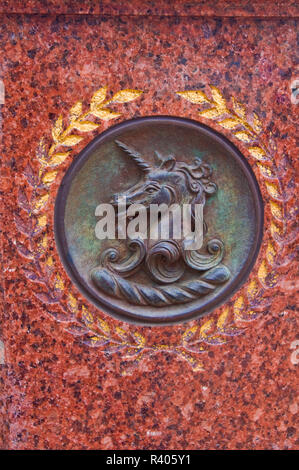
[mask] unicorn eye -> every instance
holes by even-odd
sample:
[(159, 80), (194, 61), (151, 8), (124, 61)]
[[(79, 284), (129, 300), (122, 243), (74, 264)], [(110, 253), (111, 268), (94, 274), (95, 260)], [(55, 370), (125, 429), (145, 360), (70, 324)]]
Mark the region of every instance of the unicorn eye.
[(150, 186), (146, 188), (146, 192), (151, 194), (152, 193), (156, 192), (158, 189), (158, 188), (154, 186)]

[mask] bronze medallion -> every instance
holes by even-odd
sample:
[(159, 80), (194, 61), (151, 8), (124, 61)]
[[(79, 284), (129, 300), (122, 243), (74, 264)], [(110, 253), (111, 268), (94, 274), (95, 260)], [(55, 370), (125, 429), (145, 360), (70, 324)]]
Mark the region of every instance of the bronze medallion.
[[(204, 315), (228, 300), (245, 281), (253, 266), (262, 240), (263, 218), (262, 199), (256, 179), (247, 161), (232, 143), (212, 129), (197, 122), (181, 118), (163, 116), (136, 119), (114, 126), (93, 140), (80, 154), (66, 173), (58, 193), (55, 208), (55, 229), (56, 241), (62, 261), (70, 277), (85, 297), (98, 307), (122, 320), (154, 325), (186, 321)], [(182, 226), (181, 237), (175, 236), (175, 228), (171, 216), (167, 237), (161, 230), (161, 218), (153, 219), (150, 209), (157, 206), (167, 208), (188, 206), (190, 222), (194, 235), (200, 235), (196, 223), (197, 209), (200, 205), (203, 212), (201, 240), (200, 246), (191, 246)], [(144, 236), (131, 237), (116, 230), (115, 238), (98, 239), (96, 229), (99, 218), (96, 208), (101, 204), (108, 204), (115, 209), (115, 224), (119, 229), (122, 216), (126, 230), (131, 218), (127, 216), (137, 203), (146, 211), (138, 225)], [(119, 200), (125, 200), (124, 213), (120, 209)]]

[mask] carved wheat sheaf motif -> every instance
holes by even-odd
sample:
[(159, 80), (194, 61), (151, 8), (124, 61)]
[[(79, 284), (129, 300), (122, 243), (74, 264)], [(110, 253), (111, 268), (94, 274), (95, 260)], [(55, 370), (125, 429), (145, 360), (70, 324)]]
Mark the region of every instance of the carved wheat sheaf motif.
[[(257, 114), (247, 118), (245, 106), (234, 99), (231, 107), (218, 88), (210, 86), (209, 95), (200, 90), (177, 92), (181, 97), (197, 105), (206, 106), (199, 113), (200, 118), (216, 120), (217, 124), (232, 132), (232, 136), (243, 143), (256, 164), (267, 191), (271, 213), (270, 238), (267, 242), (265, 254), (257, 270), (257, 276), (252, 278), (237, 296), (231, 306), (223, 306), (217, 318), (199, 320), (196, 324), (185, 330), (176, 344), (149, 344), (144, 336), (134, 329), (125, 330), (118, 327), (112, 327), (97, 313), (93, 314), (87, 306), (76, 298), (76, 290), (72, 287), (66, 286), (55, 266), (55, 256), (51, 254), (47, 231), (52, 222), (48, 218), (45, 209), (50, 202), (50, 190), (57, 177), (60, 165), (68, 158), (72, 151), (85, 135), (99, 128), (99, 121), (119, 118), (121, 114), (109, 109), (108, 105), (127, 103), (141, 96), (142, 90), (122, 90), (114, 94), (111, 99), (107, 99), (107, 86), (94, 93), (88, 108), (84, 112), (84, 103), (79, 101), (70, 109), (66, 126), (64, 117), (59, 116), (52, 129), (52, 141), (48, 151), (43, 138), (39, 144), (34, 165), (28, 164), (24, 171), (25, 183), (18, 196), (19, 213), (15, 215), (15, 223), (21, 234), (20, 241), (16, 241), (16, 249), (21, 256), (28, 260), (28, 264), (24, 269), (24, 274), (28, 280), (36, 284), (34, 295), (44, 304), (50, 307), (48, 313), (64, 326), (65, 330), (78, 337), (82, 343), (99, 348), (108, 355), (121, 351), (124, 364), (123, 374), (129, 373), (143, 358), (158, 351), (170, 351), (188, 362), (194, 371), (203, 370), (203, 364), (199, 359), (200, 354), (206, 352), (209, 346), (225, 344), (231, 336), (242, 334), (245, 323), (254, 319), (270, 304), (269, 300), (263, 300), (265, 291), (274, 286), (278, 277), (277, 270), (281, 262), (282, 248), (287, 239), (284, 214), (285, 208), (285, 200), (274, 159), (275, 149), (265, 143), (261, 137), (262, 126)], [(58, 312), (53, 312), (55, 305)]]

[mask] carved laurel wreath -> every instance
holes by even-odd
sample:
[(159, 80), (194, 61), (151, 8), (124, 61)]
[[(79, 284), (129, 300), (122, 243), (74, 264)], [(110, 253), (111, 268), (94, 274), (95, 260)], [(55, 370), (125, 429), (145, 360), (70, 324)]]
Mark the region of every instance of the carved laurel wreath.
[[(82, 100), (75, 103), (70, 110), (67, 118), (68, 124), (64, 125), (66, 119), (59, 115), (52, 129), (52, 142), (47, 152), (44, 138), (39, 143), (34, 164), (35, 171), (29, 163), (24, 172), (25, 182), (24, 187), (19, 190), (18, 203), (21, 210), (15, 217), (16, 226), (22, 235), (16, 243), (17, 252), (31, 262), (24, 270), (25, 277), (37, 285), (34, 294), (43, 304), (48, 306), (48, 312), (56, 321), (61, 322), (65, 330), (79, 337), (80, 341), (90, 346), (102, 348), (103, 353), (110, 354), (121, 351), (123, 360), (122, 373), (125, 374), (134, 367), (148, 354), (163, 350), (171, 352), (186, 360), (195, 371), (203, 370), (203, 364), (198, 358), (200, 354), (206, 352), (209, 347), (226, 343), (230, 337), (241, 334), (247, 322), (253, 320), (270, 305), (270, 300), (265, 295), (266, 291), (275, 285), (278, 277), (277, 270), (281, 262), (280, 254), (282, 246), (285, 242), (286, 228), (284, 219), (285, 201), (274, 158), (275, 146), (271, 143), (267, 145), (261, 137), (262, 125), (257, 115), (248, 116), (245, 106), (233, 98), (230, 105), (218, 88), (210, 84), (208, 97), (202, 90), (177, 92), (178, 95), (192, 103), (206, 107), (198, 113), (201, 118), (212, 119), (219, 125), (232, 132), (233, 137), (243, 142), (258, 171), (258, 176), (265, 185), (271, 212), (270, 236), (258, 267), (251, 275), (250, 280), (229, 304), (220, 309), (217, 320), (213, 318), (199, 320), (192, 326), (183, 331), (177, 344), (148, 344), (147, 339), (136, 330), (112, 327), (97, 313), (91, 313), (89, 307), (76, 299), (76, 292), (70, 282), (67, 287), (55, 267), (54, 255), (49, 254), (51, 249), (47, 231), (52, 225), (45, 212), (45, 208), (50, 202), (50, 187), (56, 180), (60, 166), (67, 160), (72, 150), (84, 137), (83, 133), (89, 133), (99, 127), (98, 119), (106, 121), (120, 117), (120, 114), (109, 109), (108, 105), (126, 103), (135, 100), (143, 93), (139, 90), (122, 90), (115, 93), (111, 99), (107, 99), (107, 87), (103, 87), (93, 94), (88, 110), (84, 111)], [(58, 311), (52, 311), (56, 305)]]

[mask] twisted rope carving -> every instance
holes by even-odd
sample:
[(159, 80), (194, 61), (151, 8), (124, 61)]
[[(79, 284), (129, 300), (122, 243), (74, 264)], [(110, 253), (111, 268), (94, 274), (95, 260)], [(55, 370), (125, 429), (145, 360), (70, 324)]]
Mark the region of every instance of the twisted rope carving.
[(230, 271), (225, 265), (219, 265), (211, 269), (197, 279), (188, 281), (172, 286), (148, 287), (138, 283), (130, 282), (104, 268), (95, 268), (91, 273), (91, 279), (98, 288), (107, 294), (129, 302), (132, 304), (143, 306), (149, 305), (155, 307), (164, 307), (168, 305), (187, 303), (192, 301), (203, 295), (206, 295), (213, 291), (218, 285), (222, 284), (228, 280), (230, 276)]

